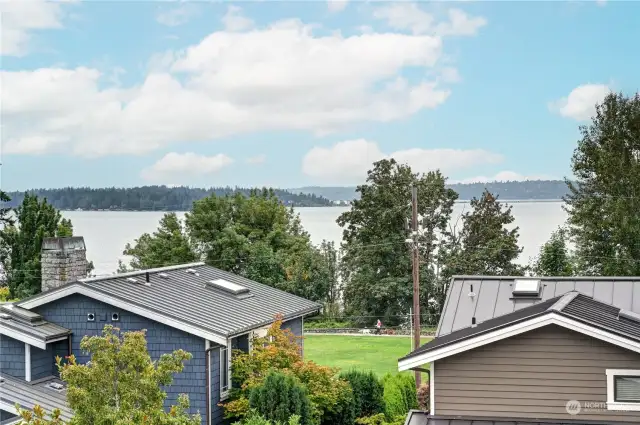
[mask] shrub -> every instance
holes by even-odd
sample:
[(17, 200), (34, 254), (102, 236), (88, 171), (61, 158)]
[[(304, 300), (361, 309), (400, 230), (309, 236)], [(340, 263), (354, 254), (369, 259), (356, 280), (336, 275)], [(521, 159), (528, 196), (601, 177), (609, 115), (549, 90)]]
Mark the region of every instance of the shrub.
[(388, 420), (392, 420), (400, 416), (405, 416), (409, 410), (418, 408), (417, 396), (415, 386), (415, 378), (410, 375), (403, 375), (399, 374), (395, 375), (387, 374), (383, 379), (384, 391), (383, 396), (385, 404), (385, 413)]
[(251, 390), (249, 401), (249, 406), (266, 419), (275, 422), (287, 422), (292, 415), (299, 415), (301, 425), (312, 425), (311, 416), (311, 408), (306, 388), (293, 377), (279, 372), (270, 372), (261, 385)]
[(356, 419), (356, 425), (404, 425), (405, 421), (405, 416), (399, 416), (389, 421), (387, 420), (386, 416), (382, 413), (375, 415)]
[(345, 383), (344, 389), (338, 393), (334, 403), (324, 407), (320, 419), (320, 425), (353, 425), (356, 418), (356, 413), (353, 393), (350, 386), (344, 381), (338, 381)]
[(266, 419), (255, 412), (247, 417), (247, 418), (242, 421), (233, 423), (233, 425), (300, 425), (300, 417), (296, 415), (291, 416), (286, 422), (273, 422)]
[(340, 377), (349, 383), (353, 391), (355, 413), (356, 417), (363, 417), (372, 416), (384, 412), (384, 404), (383, 393), (384, 389), (382, 384), (373, 372), (366, 372), (354, 370), (352, 371), (340, 374)]
[(430, 391), (429, 384), (425, 383), (418, 388), (417, 393), (417, 397), (419, 409), (427, 412), (430, 408)]

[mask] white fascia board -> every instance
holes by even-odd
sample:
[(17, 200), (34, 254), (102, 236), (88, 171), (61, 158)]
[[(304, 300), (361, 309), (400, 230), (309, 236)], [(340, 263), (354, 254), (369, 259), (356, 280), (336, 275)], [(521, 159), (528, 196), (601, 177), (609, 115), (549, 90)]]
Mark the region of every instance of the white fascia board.
[(18, 412), (16, 408), (14, 406), (2, 401), (0, 401), (0, 410), (16, 415), (18, 414)]
[(145, 308), (96, 291), (82, 284), (75, 284), (63, 288), (63, 289), (47, 292), (36, 298), (20, 303), (20, 307), (27, 309), (31, 309), (57, 300), (71, 295), (78, 294), (106, 303), (124, 310), (188, 333), (217, 343), (222, 345), (226, 345), (227, 337), (215, 333), (209, 332), (178, 320), (168, 317)]
[(405, 371), (436, 360), (444, 358), (520, 334), (542, 327), (550, 325), (557, 325), (595, 338), (632, 351), (640, 353), (640, 343), (611, 333), (577, 321), (555, 313), (551, 313), (524, 321), (462, 341), (407, 359), (398, 362), (398, 371)]
[(18, 331), (5, 327), (0, 324), (0, 335), (4, 335), (8, 337), (12, 338), (25, 343), (29, 345), (34, 346), (43, 350), (46, 350), (46, 343), (43, 341)]

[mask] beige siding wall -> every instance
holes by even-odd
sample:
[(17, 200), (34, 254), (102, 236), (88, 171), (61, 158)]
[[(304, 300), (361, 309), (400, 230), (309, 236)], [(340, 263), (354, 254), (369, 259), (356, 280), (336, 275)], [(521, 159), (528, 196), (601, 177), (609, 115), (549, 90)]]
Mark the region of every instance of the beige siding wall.
[(640, 423), (640, 412), (620, 412), (583, 409), (576, 417), (566, 413), (566, 404), (570, 399), (585, 402), (606, 402), (606, 369), (640, 369), (640, 355), (593, 338), (553, 325), (539, 329), (440, 360), (435, 362), (435, 415), (466, 415), (473, 416), (603, 420)]

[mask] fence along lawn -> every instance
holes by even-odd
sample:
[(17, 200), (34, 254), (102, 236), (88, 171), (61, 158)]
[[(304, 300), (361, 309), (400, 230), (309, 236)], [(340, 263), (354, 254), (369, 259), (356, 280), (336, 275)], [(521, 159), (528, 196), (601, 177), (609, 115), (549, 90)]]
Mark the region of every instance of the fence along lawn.
[[(340, 368), (345, 371), (352, 369), (367, 370), (373, 370), (377, 375), (382, 376), (387, 373), (398, 373), (397, 360), (412, 351), (411, 338), (407, 336), (359, 336), (334, 334), (330, 335), (306, 333), (304, 343), (304, 355), (306, 360), (312, 360), (318, 364)], [(422, 337), (422, 344), (427, 342), (432, 338)]]

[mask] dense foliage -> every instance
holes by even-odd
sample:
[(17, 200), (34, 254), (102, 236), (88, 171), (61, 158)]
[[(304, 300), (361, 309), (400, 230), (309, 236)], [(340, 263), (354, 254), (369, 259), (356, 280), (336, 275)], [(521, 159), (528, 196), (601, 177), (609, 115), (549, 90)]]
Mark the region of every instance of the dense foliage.
[(13, 223), (13, 219), (10, 215), (10, 211), (9, 202), (11, 201), (11, 197), (6, 193), (0, 189), (0, 229), (6, 225)]
[[(57, 236), (64, 237), (73, 235), (73, 227), (71, 221), (62, 217), (59, 211), (44, 199), (40, 199), (36, 196), (27, 194), (23, 199), (22, 204), (14, 209), (15, 220), (0, 229), (0, 265), (4, 273), (3, 279), (10, 290), (13, 297), (23, 298), (39, 293), (41, 289), (41, 249), (44, 238)], [(89, 264), (88, 273), (94, 265)]]
[[(206, 189), (183, 187), (151, 186), (128, 188), (90, 188), (86, 187), (53, 189), (35, 189), (28, 192), (47, 199), (55, 208), (63, 210), (99, 210), (162, 211), (186, 211), (190, 209), (194, 201), (204, 198), (213, 194), (220, 196), (230, 195), (238, 193), (248, 196), (252, 189), (248, 188), (215, 187)], [(283, 204), (291, 206), (328, 206), (332, 205), (331, 201), (313, 194), (295, 193), (280, 189), (273, 189), (276, 196)], [(12, 192), (8, 194), (13, 199), (7, 206), (16, 206), (21, 203), (24, 194), (19, 192)]]
[(297, 379), (290, 375), (286, 375), (272, 370), (265, 378), (263, 382), (251, 390), (249, 398), (249, 406), (264, 418), (271, 421), (278, 422), (285, 422), (293, 415), (299, 416), (301, 425), (312, 425), (311, 408), (306, 389)]
[(209, 265), (231, 272), (312, 300), (324, 302), (335, 296), (337, 283), (335, 275), (335, 254), (331, 252), (331, 245), (325, 244), (320, 250), (312, 245), (308, 234), (302, 227), (299, 217), (292, 209), (283, 205), (272, 190), (253, 191), (247, 196), (238, 193), (230, 196), (219, 196), (213, 195), (195, 202), (191, 211), (186, 214), (184, 227), (173, 213), (167, 213), (160, 222), (160, 227), (153, 235), (143, 234), (133, 244), (125, 247), (124, 254), (132, 256), (129, 266), (121, 266), (121, 270), (131, 268), (136, 269), (190, 262), (196, 259), (205, 261)]
[(353, 202), (351, 209), (338, 217), (337, 222), (343, 229), (343, 256), (341, 265), (345, 281), (344, 302), (347, 315), (366, 317), (371, 321), (380, 318), (387, 325), (397, 324), (408, 313), (412, 297), (411, 272), (411, 260), (405, 240), (409, 236), (408, 225), (411, 214), (410, 202), (412, 185), (418, 188), (418, 213), (420, 217), (420, 231), (416, 238), (420, 251), (420, 279), (422, 312), (428, 313), (428, 301), (437, 283), (435, 261), (439, 243), (438, 235), (447, 234), (447, 227), (457, 195), (454, 191), (445, 188), (445, 178), (438, 171), (425, 174), (414, 174), (410, 167), (391, 159), (378, 161), (368, 173), (366, 183), (357, 188), (361, 198)]
[(384, 391), (383, 396), (385, 404), (385, 414), (388, 420), (394, 420), (400, 417), (405, 417), (409, 410), (418, 409), (418, 403), (416, 389), (416, 382), (413, 375), (396, 374), (396, 375), (386, 374), (382, 380), (384, 387)]
[(337, 369), (318, 365), (311, 361), (304, 361), (300, 352), (299, 339), (290, 330), (281, 328), (282, 318), (278, 316), (263, 338), (254, 338), (251, 352), (247, 353), (235, 351), (232, 357), (232, 374), (234, 382), (230, 401), (223, 404), (226, 418), (242, 418), (250, 413), (250, 399), (253, 389), (260, 387), (269, 373), (274, 370), (295, 378), (306, 387), (311, 405), (311, 416), (314, 424), (328, 425), (352, 424), (355, 419), (352, 390), (347, 382), (337, 377)]
[[(67, 383), (67, 402), (75, 414), (69, 425), (116, 425), (120, 424), (143, 425), (149, 424), (160, 425), (200, 425), (201, 419), (199, 415), (190, 415), (186, 413), (189, 407), (189, 401), (187, 395), (180, 395), (178, 403), (166, 411), (164, 405), (166, 394), (162, 388), (171, 385), (174, 375), (181, 372), (184, 367), (184, 362), (191, 359), (191, 354), (181, 350), (177, 350), (170, 354), (164, 354), (154, 363), (147, 350), (144, 331), (120, 333), (118, 329), (109, 325), (104, 328), (102, 336), (84, 337), (80, 343), (81, 351), (91, 354), (91, 362), (79, 365), (73, 355), (64, 361), (58, 357), (57, 362), (61, 379)], [(55, 419), (60, 412), (53, 412), (54, 420), (45, 420), (43, 415), (22, 411), (23, 425), (47, 425), (60, 424)], [(40, 408), (36, 412), (45, 413)]]
[(243, 420), (235, 423), (232, 425), (300, 425), (300, 417), (296, 415), (291, 416), (287, 421), (279, 422), (275, 422), (265, 419), (264, 417), (254, 413), (251, 414)]
[(611, 93), (596, 108), (596, 112), (590, 124), (580, 127), (581, 136), (572, 158), (572, 168), (575, 182), (569, 182), (570, 194), (565, 197), (566, 207), (569, 214), (569, 229), (576, 248), (579, 273), (587, 275), (620, 276), (640, 276), (640, 188), (640, 92), (627, 98), (622, 94)]
[[(531, 180), (529, 181), (518, 181), (475, 183), (467, 183), (447, 184), (446, 187), (453, 190), (459, 194), (459, 200), (463, 200), (467, 201), (474, 198), (479, 198), (485, 190), (487, 190), (504, 200), (560, 200), (569, 192), (566, 183), (561, 180)], [(294, 189), (292, 191), (314, 194), (328, 199), (332, 201), (350, 201), (354, 199), (359, 199), (360, 195), (357, 191), (357, 187), (324, 187), (313, 186)]]
[(561, 227), (553, 232), (549, 240), (541, 247), (538, 255), (530, 266), (532, 274), (536, 276), (573, 276), (576, 269), (575, 258), (570, 249), (567, 231), (565, 228)]
[(355, 370), (344, 372), (339, 376), (348, 382), (353, 390), (355, 414), (357, 418), (371, 416), (384, 412), (385, 408), (383, 396), (384, 388), (382, 384), (377, 377), (372, 371), (366, 372)]

